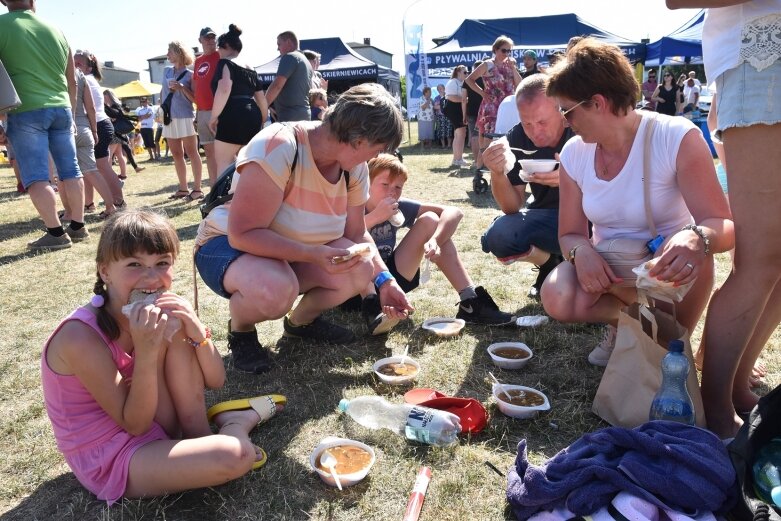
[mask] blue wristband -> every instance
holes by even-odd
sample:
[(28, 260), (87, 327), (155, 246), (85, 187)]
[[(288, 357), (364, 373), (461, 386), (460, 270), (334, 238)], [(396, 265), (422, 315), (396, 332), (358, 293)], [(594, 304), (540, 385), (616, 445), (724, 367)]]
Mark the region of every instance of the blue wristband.
[(396, 280), (389, 271), (381, 271), (374, 279), (374, 283), (375, 287), (379, 288), (381, 286), (386, 282), (390, 280)]

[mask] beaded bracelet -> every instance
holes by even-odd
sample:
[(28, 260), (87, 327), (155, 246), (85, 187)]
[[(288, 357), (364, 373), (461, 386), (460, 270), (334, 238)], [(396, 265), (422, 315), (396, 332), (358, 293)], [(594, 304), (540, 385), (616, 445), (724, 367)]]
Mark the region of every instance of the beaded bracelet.
[(185, 341), (189, 343), (193, 348), (201, 347), (207, 345), (212, 337), (211, 329), (207, 326), (205, 329), (205, 338), (200, 342), (198, 342), (193, 339), (189, 337), (185, 337)]
[(688, 230), (692, 231), (702, 240), (704, 247), (704, 254), (707, 255), (710, 253), (710, 240), (701, 227), (693, 224), (690, 224), (683, 227), (680, 231)]

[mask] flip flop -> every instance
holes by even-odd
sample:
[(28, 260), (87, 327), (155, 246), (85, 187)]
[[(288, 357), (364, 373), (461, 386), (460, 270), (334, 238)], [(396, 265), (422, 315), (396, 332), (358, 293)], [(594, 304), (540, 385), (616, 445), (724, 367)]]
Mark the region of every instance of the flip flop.
[(260, 447), (254, 444), (257, 454), (261, 456), (260, 459), (256, 460), (253, 464), (251, 468), (252, 470), (256, 470), (260, 468), (266, 464), (268, 458), (266, 452)]
[(285, 405), (287, 402), (286, 397), (281, 395), (273, 394), (271, 395), (265, 395), (254, 397), (227, 401), (219, 403), (211, 407), (207, 411), (207, 418), (209, 422), (218, 414), (223, 412), (249, 409), (253, 409), (260, 417), (258, 424), (265, 422), (276, 414), (276, 404)]

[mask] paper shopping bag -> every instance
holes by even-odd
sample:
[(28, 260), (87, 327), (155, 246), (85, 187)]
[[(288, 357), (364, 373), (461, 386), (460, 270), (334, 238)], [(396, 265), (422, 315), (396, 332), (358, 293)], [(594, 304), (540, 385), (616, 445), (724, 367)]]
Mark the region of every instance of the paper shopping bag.
[(661, 384), (661, 361), (667, 352), (666, 346), (670, 340), (676, 339), (684, 341), (684, 352), (690, 363), (687, 385), (694, 407), (697, 426), (705, 427), (705, 421), (702, 400), (693, 359), (688, 330), (677, 322), (673, 316), (655, 307), (649, 307), (636, 303), (620, 311), (615, 347), (611, 355), (595, 397), (592, 410), (611, 425), (632, 428), (648, 421), (652, 401)]

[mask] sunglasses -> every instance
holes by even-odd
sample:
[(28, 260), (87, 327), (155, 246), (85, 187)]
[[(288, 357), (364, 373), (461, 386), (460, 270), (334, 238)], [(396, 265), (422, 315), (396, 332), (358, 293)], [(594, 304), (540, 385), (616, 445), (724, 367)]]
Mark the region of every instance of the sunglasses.
[(504, 54), (508, 54), (512, 52), (512, 49), (502, 48), (501, 50), (500, 48), (500, 52)]
[(590, 100), (584, 100), (567, 109), (563, 109), (562, 107), (559, 107), (559, 111), (562, 117), (564, 117), (568, 122), (571, 121), (571, 116), (572, 118), (571, 112), (578, 107), (583, 104), (588, 102)]

